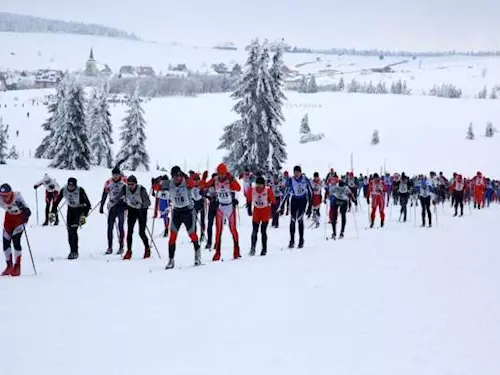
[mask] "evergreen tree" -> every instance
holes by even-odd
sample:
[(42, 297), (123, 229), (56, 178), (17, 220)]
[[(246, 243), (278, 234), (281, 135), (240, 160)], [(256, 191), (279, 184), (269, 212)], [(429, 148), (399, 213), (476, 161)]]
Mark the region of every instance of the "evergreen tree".
[(15, 146), (16, 145), (12, 145), (9, 151), (7, 158), (13, 160), (17, 160), (19, 158), (19, 154)]
[(4, 124), (3, 122), (3, 118), (0, 117), (0, 164), (6, 164), (6, 160), (8, 156), (8, 142), (9, 136), (8, 134), (9, 126)]
[(365, 88), (365, 92), (369, 94), (373, 94), (376, 93), (376, 89), (371, 80), (368, 85)]
[(307, 92), (310, 93), (317, 93), (318, 91), (318, 87), (316, 82), (315, 77), (316, 76), (312, 75), (309, 80), (307, 84)]
[(497, 99), (497, 93), (495, 89), (496, 88), (493, 88), (489, 96), (489, 99)]
[(308, 91), (308, 81), (306, 77), (307, 76), (302, 76), (302, 77), (298, 90), (299, 93), (307, 93)]
[(129, 100), (128, 103), (127, 115), (123, 120), (122, 131), (119, 139), (122, 141), (122, 146), (116, 158), (123, 164), (124, 169), (135, 171), (142, 166), (147, 171), (149, 171), (149, 157), (145, 145), (146, 138), (145, 131), (145, 127), (146, 123), (144, 117), (144, 111), (142, 108), (137, 88)]
[(92, 121), (92, 131), (90, 135), (90, 145), (92, 152), (92, 164), (109, 168), (113, 168), (113, 159), (111, 145), (113, 144), (112, 133), (112, 127), (107, 99), (108, 90), (106, 85), (104, 85), (99, 92), (96, 92), (91, 107), (92, 111), (91, 115)]
[(388, 94), (389, 91), (388, 90), (385, 82), (379, 82), (376, 88), (376, 93), (379, 94)]
[(485, 136), (488, 137), (493, 137), (494, 135), (494, 130), (492, 122), (487, 122), (486, 127)]
[(375, 130), (372, 137), (372, 142), (371, 140), (372, 145), (375, 145), (379, 144), (380, 140), (379, 139), (379, 135), (378, 130)]
[(302, 134), (309, 134), (311, 131), (308, 121), (308, 114), (306, 113), (302, 119), (299, 133)]
[(42, 124), (43, 130), (49, 133), (43, 138), (41, 144), (37, 148), (35, 152), (35, 158), (41, 158), (52, 159), (55, 153), (54, 146), (56, 142), (55, 133), (55, 129), (58, 123), (64, 119), (61, 116), (64, 111), (63, 107), (64, 103), (65, 89), (66, 80), (62, 79), (58, 85), (55, 100), (48, 105), (49, 118)]
[(341, 77), (338, 84), (338, 91), (344, 91), (345, 87), (345, 85), (343, 77)]
[(360, 92), (361, 86), (357, 81), (357, 80), (353, 78), (351, 82), (348, 84), (346, 88), (347, 92), (351, 93), (355, 93)]
[(61, 118), (54, 125), (54, 157), (51, 162), (50, 167), (61, 169), (78, 170), (86, 170), (90, 169), (90, 152), (87, 129), (84, 111), (84, 91), (81, 85), (73, 80), (67, 83), (66, 93), (64, 99), (58, 106), (58, 112)]
[(487, 91), (488, 93), (487, 88), (487, 87), (486, 84), (478, 94), (477, 97), (479, 99), (487, 99)]
[(467, 130), (467, 134), (466, 139), (470, 140), (474, 140), (475, 136), (473, 129), (473, 125), (471, 121)]

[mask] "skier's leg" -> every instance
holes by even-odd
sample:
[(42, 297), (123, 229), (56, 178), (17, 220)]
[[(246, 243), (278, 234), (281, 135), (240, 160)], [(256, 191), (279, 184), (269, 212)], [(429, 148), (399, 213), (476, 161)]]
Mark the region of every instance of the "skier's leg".
[(145, 211), (139, 211), (138, 219), (139, 227), (139, 235), (144, 245), (145, 249), (149, 249), (149, 242), (148, 238), (146, 234), (147, 218), (147, 210), (143, 210)]
[(43, 225), (47, 225), (49, 222), (50, 203), (50, 201), (49, 192), (46, 191), (45, 194), (45, 220), (43, 224)]
[(303, 243), (304, 241), (304, 218), (307, 202), (305, 199), (301, 199), (300, 206), (299, 204), (298, 218), (299, 240), (299, 244)]
[(117, 208), (115, 207), (111, 207), (108, 213), (107, 224), (107, 232), (108, 246), (108, 250), (113, 248), (113, 232), (116, 219), (117, 215)]
[(341, 235), (343, 235), (345, 230), (346, 224), (346, 214), (348, 205), (345, 201), (341, 204), (340, 208), (341, 218)]
[(267, 253), (267, 233), (268, 221), (265, 221), (261, 223), (261, 236), (262, 246), (261, 255), (266, 255)]
[(331, 205), (331, 223), (333, 232), (333, 236), (336, 236), (336, 228), (338, 217), (338, 209), (337, 202), (336, 202)]
[(133, 209), (129, 209), (127, 215), (127, 252), (132, 252), (132, 247), (134, 228), (136, 222), (138, 218), (138, 210)]
[(291, 199), (290, 208), (290, 229), (289, 227), (290, 235), (290, 243), (293, 244), (295, 239), (296, 222), (298, 215), (298, 209), (297, 200), (295, 199)]
[(172, 209), (172, 217), (170, 223), (170, 231), (168, 244), (169, 246), (169, 259), (173, 260), (175, 256), (176, 246), (176, 242), (181, 223), (181, 222), (178, 211), (174, 209), (173, 211)]
[(119, 239), (119, 243), (120, 249), (123, 249), (124, 243), (124, 238), (125, 234), (124, 230), (125, 212), (124, 208), (120, 208), (117, 213), (118, 223)]

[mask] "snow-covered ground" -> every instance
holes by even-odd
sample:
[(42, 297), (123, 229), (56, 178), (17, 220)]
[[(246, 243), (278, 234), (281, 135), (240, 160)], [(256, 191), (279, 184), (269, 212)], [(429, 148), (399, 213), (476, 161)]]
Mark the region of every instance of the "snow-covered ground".
[[(43, 228), (36, 226), (35, 212), (27, 229), (39, 275), (34, 277), (25, 245), (23, 278), (0, 278), (0, 319), (4, 322), (0, 347), (0, 374), (32, 375), (147, 374), (204, 375), (254, 374), (461, 375), (496, 375), (500, 370), (500, 295), (498, 291), (500, 254), (493, 245), (500, 241), (500, 234), (496, 229), (500, 209), (497, 205), (480, 212), (467, 210), (464, 218), (454, 219), (448, 205), (438, 209), (438, 222), (432, 229), (415, 227), (415, 211), (411, 211), (408, 224), (397, 223), (398, 207), (388, 208), (387, 226), (382, 229), (365, 230), (368, 222), (366, 203), (358, 214), (349, 214), (345, 240), (325, 241), (325, 227), (306, 230), (304, 250), (287, 250), (289, 217), (282, 217), (279, 230), (270, 230), (268, 257), (248, 258), (251, 226), (243, 208), (239, 227), (243, 259), (231, 262), (232, 244), (226, 229), (223, 239), (223, 262), (212, 264), (208, 250), (203, 252), (204, 267), (192, 269), (193, 252), (185, 232), (180, 232), (176, 270), (164, 271), (167, 239), (154, 238), (163, 259), (142, 260), (140, 240), (134, 237), (134, 259), (130, 262), (102, 255), (106, 247), (106, 217), (94, 211), (80, 233), (80, 259), (72, 263), (64, 259), (68, 252), (65, 226)], [(289, 152), (288, 169), (299, 163), (309, 175), (316, 170), (324, 174), (329, 166), (347, 171), (353, 152), (355, 172), (378, 171), (385, 164), (389, 171), (424, 172), (441, 169), (448, 174), (456, 170), (470, 175), (478, 170), (497, 178), (499, 173), (496, 157), (499, 139), (482, 137), (486, 121), (500, 122), (496, 101), (365, 95), (334, 93), (312, 95), (288, 93), (289, 101), (285, 109), (286, 122), (282, 128)], [(223, 126), (234, 119), (228, 95), (211, 95), (194, 98), (155, 99), (145, 104), (150, 160), (168, 168), (175, 164), (195, 169), (214, 169), (223, 153), (215, 149)], [(45, 107), (29, 105), (29, 98), (40, 95), (39, 91), (0, 93), (0, 115), (11, 128), (11, 140), (25, 156), (0, 168), (1, 179), (21, 191), (32, 208), (36, 207), (33, 185), (47, 171), (62, 183), (75, 175), (95, 205), (110, 170), (99, 168), (84, 172), (49, 170), (46, 162), (29, 158), (43, 136), (40, 125), (46, 116)], [(318, 143), (299, 145), (299, 124), (307, 111), (312, 131), (325, 133), (325, 139)], [(119, 105), (111, 108), (116, 139), (125, 108)], [(474, 122), (477, 140), (465, 141), (465, 133), (469, 122)], [(375, 127), (381, 133), (379, 146), (369, 144)], [(153, 173), (137, 173), (139, 181), (148, 186)], [(42, 190), (38, 190), (40, 217), (43, 209)], [(157, 235), (162, 225), (159, 219), (155, 224)]]
[[(185, 63), (190, 70), (204, 72), (211, 71), (211, 64), (224, 62), (227, 66), (245, 62), (247, 54), (241, 47), (238, 51), (218, 50), (208, 47), (198, 47), (134, 41), (92, 36), (47, 34), (11, 33), (0, 33), (0, 69), (33, 70), (39, 69), (84, 70), (91, 46), (97, 61), (109, 65), (113, 72), (117, 73), (121, 66), (128, 65), (137, 66), (144, 65), (153, 67), (157, 73), (167, 71), (169, 64), (175, 65)], [(381, 81), (389, 83), (400, 79), (408, 81), (408, 86), (415, 93), (428, 92), (435, 84), (448, 83), (454, 84), (463, 90), (464, 95), (473, 97), (487, 84), (489, 90), (500, 83), (500, 57), (468, 57), (460, 56), (429, 58), (407, 59), (400, 57), (385, 57), (383, 61), (376, 57), (323, 55), (303, 53), (305, 54), (285, 54), (285, 64), (299, 75), (316, 74), (318, 84), (337, 83), (341, 76), (347, 82), (354, 78), (364, 83), (371, 81), (375, 84)], [(392, 64), (394, 73), (373, 73), (370, 69), (381, 68)]]

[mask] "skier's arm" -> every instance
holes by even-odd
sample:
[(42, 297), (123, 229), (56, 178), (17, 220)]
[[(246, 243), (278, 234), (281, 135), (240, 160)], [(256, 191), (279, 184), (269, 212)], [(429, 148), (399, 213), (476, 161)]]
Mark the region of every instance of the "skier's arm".
[(145, 187), (142, 186), (141, 188), (141, 192), (140, 192), (142, 200), (142, 207), (146, 209), (151, 205), (151, 201), (150, 200), (149, 195)]
[(57, 198), (53, 204), (55, 207), (56, 210), (57, 208), (61, 202), (64, 197), (63, 194), (64, 188), (62, 188), (59, 192), (57, 196)]
[(82, 208), (82, 216), (86, 217), (88, 214), (91, 208), (91, 204), (86, 193), (84, 189), (80, 187), (80, 204)]
[(43, 179), (34, 184), (34, 189), (36, 189), (43, 184)]
[(230, 187), (232, 191), (238, 192), (241, 190), (241, 186), (237, 180), (230, 174), (228, 172), (227, 178), (229, 178), (230, 183)]
[(26, 203), (26, 202), (23, 197), (19, 195), (17, 200), (17, 204), (23, 215), (24, 219), (24, 223), (27, 223), (29, 218), (31, 215), (31, 211)]

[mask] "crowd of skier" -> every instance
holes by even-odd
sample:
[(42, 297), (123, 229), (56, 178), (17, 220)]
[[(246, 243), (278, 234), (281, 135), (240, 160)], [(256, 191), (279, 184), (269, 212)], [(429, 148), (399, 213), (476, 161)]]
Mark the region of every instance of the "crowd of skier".
[[(42, 226), (58, 225), (61, 207), (67, 205), (67, 217), (61, 216), (67, 229), (70, 252), (67, 259), (73, 260), (79, 257), (78, 231), (86, 222), (88, 216), (98, 207), (101, 214), (107, 213), (107, 255), (113, 254), (113, 242), (116, 229), (119, 247), (117, 252), (125, 261), (132, 258), (134, 226), (138, 223), (138, 232), (144, 247), (143, 259), (151, 257), (151, 245), (160, 254), (154, 242), (154, 221), (151, 229), (147, 226), (148, 210), (153, 205), (154, 219), (160, 217), (163, 221), (162, 235), (168, 238), (168, 262), (166, 269), (174, 268), (177, 237), (182, 224), (186, 229), (194, 248), (194, 266), (201, 265), (201, 242), (206, 241), (205, 249), (214, 250), (212, 261), (218, 261), (222, 259), (221, 244), (223, 228), (227, 224), (233, 240), (233, 259), (241, 258), (238, 224), (240, 207), (244, 207), (252, 220), (249, 256), (255, 256), (259, 231), (261, 239), (260, 256), (267, 255), (268, 224), (277, 229), (283, 216), (289, 216), (289, 248), (295, 248), (298, 230), (298, 248), (304, 247), (304, 219), (311, 219), (311, 227), (320, 227), (321, 207), (325, 206), (325, 226), (330, 223), (332, 234), (326, 238), (340, 239), (344, 237), (348, 212), (357, 212), (361, 199), (371, 208), (368, 213), (370, 228), (375, 226), (378, 212), (380, 227), (384, 227), (388, 205), (400, 206), (399, 222), (407, 222), (409, 205), (421, 208), (421, 227), (431, 227), (437, 211), (430, 208), (450, 201), (455, 217), (464, 215), (464, 203), (479, 210), (500, 199), (500, 182), (484, 177), (481, 172), (469, 179), (455, 172), (449, 180), (440, 172), (410, 177), (404, 173), (363, 176), (350, 172), (340, 175), (332, 169), (322, 179), (317, 171), (310, 180), (299, 166), (295, 166), (292, 174), (254, 173), (247, 170), (237, 178), (221, 163), (210, 177), (207, 170), (201, 174), (193, 171), (185, 173), (177, 165), (167, 174), (152, 178), (150, 191), (132, 175), (126, 177), (117, 166), (111, 172), (111, 178), (105, 182), (100, 202), (92, 209), (88, 196), (73, 176), (62, 189), (55, 179), (46, 174), (33, 188), (45, 187), (45, 219)], [(1, 276), (19, 276), (21, 272), (21, 238), (27, 223), (31, 215), (31, 211), (20, 193), (14, 191), (9, 184), (2, 184), (0, 188), (0, 205), (5, 211), (3, 247), (7, 265)], [(237, 194), (243, 192), (244, 206), (240, 205)], [(340, 232), (337, 236), (337, 226), (340, 217)]]

